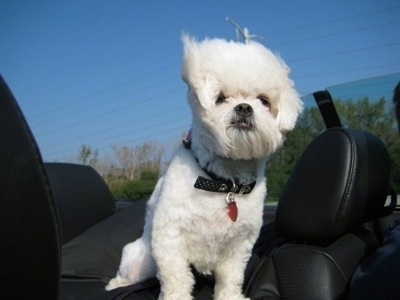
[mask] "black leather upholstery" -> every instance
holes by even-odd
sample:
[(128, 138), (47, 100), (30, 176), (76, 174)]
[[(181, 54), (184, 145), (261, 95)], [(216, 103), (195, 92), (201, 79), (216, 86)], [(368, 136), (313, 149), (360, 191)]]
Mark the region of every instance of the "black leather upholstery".
[(390, 163), (386, 147), (376, 136), (360, 130), (339, 128), (333, 128), (326, 131), (313, 141), (305, 151), (296, 165), (281, 196), (277, 210), (276, 219), (276, 225), (279, 232), (286, 237), (312, 243), (325, 243), (336, 239), (361, 223), (381, 217), (384, 211), (384, 205), (388, 191), (390, 168)]
[(115, 201), (108, 187), (101, 176), (91, 167), (83, 165), (63, 163), (45, 163), (45, 168), (49, 178), (53, 193), (55, 202), (59, 216), (63, 244), (69, 241), (94, 225), (115, 213)]
[[(49, 163), (44, 164), (32, 134), (19, 107), (3, 79), (0, 76), (0, 299), (89, 299), (98, 299), (102, 296), (106, 299), (118, 298), (114, 291), (106, 293), (104, 289), (107, 282), (117, 271), (123, 246), (141, 235), (144, 219), (145, 201), (138, 202), (115, 214), (115, 203), (109, 190), (97, 172), (89, 167), (69, 164)], [(61, 230), (64, 235), (64, 243), (62, 247), (63, 265), (61, 269)], [(149, 299), (157, 298), (150, 293)], [(57, 210), (60, 210), (60, 223)]]
[(323, 133), (310, 144), (304, 152), (292, 173), (279, 202), (275, 221), (277, 230), (285, 237), (294, 241), (275, 249), (260, 268), (254, 282), (258, 283), (257, 288), (251, 287), (250, 298), (255, 299), (342, 299), (346, 297), (348, 282), (360, 262), (370, 251), (378, 246), (378, 241), (373, 234), (360, 226), (363, 222), (381, 217), (388, 189), (389, 175), (389, 158), (384, 144), (376, 137), (368, 133), (354, 129), (332, 128)]
[(7, 86), (0, 76), (0, 217), (0, 299), (57, 299), (59, 286), (60, 260), (60, 246), (58, 222), (55, 208), (52, 199), (51, 191), (41, 157), (33, 137), (20, 110)]

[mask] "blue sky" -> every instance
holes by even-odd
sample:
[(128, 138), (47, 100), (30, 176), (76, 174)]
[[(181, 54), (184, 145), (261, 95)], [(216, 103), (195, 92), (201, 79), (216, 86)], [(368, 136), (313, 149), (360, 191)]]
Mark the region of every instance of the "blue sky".
[(0, 5), (0, 72), (16, 97), (32, 129), (45, 161), (61, 161), (75, 155), (82, 143), (99, 150), (100, 156), (109, 152), (112, 144), (138, 145), (147, 140), (155, 140), (168, 143), (179, 138), (190, 126), (191, 117), (186, 100), (186, 88), (180, 77), (180, 62), (182, 53), (180, 35), (183, 30), (201, 39), (207, 36), (235, 39), (235, 29), (224, 20), (228, 16), (253, 33), (264, 37), (260, 42), (280, 54), (292, 70), (291, 76), (300, 94), (304, 95), (344, 82), (400, 72), (400, 3), (396, 0), (275, 1), (192, 1), (62, 0), (1, 0)]

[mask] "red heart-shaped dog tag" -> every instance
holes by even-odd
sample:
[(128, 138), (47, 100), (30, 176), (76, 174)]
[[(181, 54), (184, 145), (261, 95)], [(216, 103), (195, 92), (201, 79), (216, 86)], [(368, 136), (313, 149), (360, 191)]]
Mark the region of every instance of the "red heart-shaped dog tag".
[(227, 204), (228, 211), (228, 215), (233, 222), (235, 222), (237, 219), (238, 213), (238, 209), (235, 201), (232, 201)]

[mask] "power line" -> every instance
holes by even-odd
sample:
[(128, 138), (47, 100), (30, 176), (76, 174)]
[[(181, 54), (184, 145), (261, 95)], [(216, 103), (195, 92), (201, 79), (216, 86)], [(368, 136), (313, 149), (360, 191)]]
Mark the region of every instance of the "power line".
[(285, 33), (304, 29), (309, 28), (315, 28), (321, 25), (325, 25), (339, 22), (348, 20), (352, 20), (357, 18), (364, 17), (368, 16), (385, 12), (392, 12), (395, 10), (400, 9), (400, 6), (396, 6), (394, 7), (388, 8), (381, 10), (369, 12), (361, 14), (353, 15), (334, 19), (321, 22), (312, 23), (301, 26), (286, 28), (268, 32), (261, 34), (264, 36), (268, 36)]
[(151, 88), (154, 88), (165, 83), (177, 79), (171, 77), (166, 80), (158, 82), (152, 85), (140, 88), (140, 89), (111, 98), (95, 104), (93, 104), (85, 108), (77, 110), (74, 111), (61, 116), (57, 116), (51, 119), (48, 119), (44, 121), (37, 123), (33, 123), (33, 125), (37, 127), (43, 125), (47, 124), (53, 121), (72, 116), (78, 114), (80, 114), (86, 111), (92, 110), (92, 109), (103, 105), (109, 103), (113, 102), (122, 98), (128, 97), (129, 96), (135, 93), (138, 93)]
[(296, 80), (300, 79), (316, 77), (324, 76), (328, 75), (339, 74), (343, 74), (352, 72), (356, 72), (366, 70), (377, 69), (379, 68), (390, 67), (398, 65), (400, 66), (400, 63), (390, 63), (392, 64), (378, 65), (371, 66), (359, 68), (346, 69), (337, 71), (333, 71), (318, 73), (310, 74), (306, 75), (296, 76)]
[[(106, 128), (108, 129), (103, 129), (102, 131), (98, 131), (83, 135), (70, 139), (67, 141), (70, 142), (75, 141), (94, 136), (115, 130), (115, 129), (126, 128), (127, 128), (132, 125), (137, 123), (141, 123), (164, 115), (183, 110), (187, 108), (186, 106), (179, 106), (181, 107), (174, 108), (170, 110), (159, 113), (154, 115), (139, 119), (135, 119), (135, 120), (130, 122), (121, 124), (117, 126), (111, 127)], [(59, 143), (54, 143), (56, 144), (43, 145), (47, 148), (53, 147), (59, 145)]]
[(124, 106), (111, 110), (105, 112), (89, 118), (86, 118), (82, 120), (74, 122), (74, 124), (71, 124), (56, 128), (50, 130), (43, 133), (39, 133), (39, 137), (40, 136), (50, 133), (56, 132), (60, 130), (76, 126), (87, 122), (93, 120), (95, 120), (106, 115), (120, 111), (138, 104), (144, 102), (145, 102), (156, 99), (162, 96), (164, 96), (183, 89), (182, 87), (178, 87), (180, 88), (175, 88), (166, 92), (159, 94), (147, 97)]
[(307, 42), (314, 40), (319, 40), (332, 37), (335, 36), (363, 31), (383, 27), (400, 23), (400, 21), (394, 21), (388, 23), (377, 25), (364, 27), (350, 30), (346, 30), (328, 34), (313, 37), (296, 40), (292, 40), (274, 45), (274, 47), (279, 47), (281, 46), (293, 44)]
[(382, 45), (366, 47), (353, 49), (336, 52), (325, 54), (311, 56), (298, 58), (296, 59), (287, 60), (287, 62), (294, 63), (292, 62), (297, 62), (306, 60), (310, 60), (318, 58), (322, 58), (327, 57), (339, 55), (353, 53), (368, 50), (372, 50), (386, 47), (390, 47), (400, 45), (400, 42), (393, 42), (395, 43), (391, 43)]
[(139, 80), (153, 75), (157, 73), (165, 70), (177, 65), (178, 61), (158, 69), (149, 72), (135, 77), (127, 81), (114, 85), (110, 87), (79, 98), (70, 102), (63, 104), (48, 110), (40, 113), (36, 115), (32, 116), (32, 118), (40, 117), (42, 116), (67, 107), (74, 105), (83, 101), (84, 100), (98, 96), (102, 94), (121, 87), (132, 83)]

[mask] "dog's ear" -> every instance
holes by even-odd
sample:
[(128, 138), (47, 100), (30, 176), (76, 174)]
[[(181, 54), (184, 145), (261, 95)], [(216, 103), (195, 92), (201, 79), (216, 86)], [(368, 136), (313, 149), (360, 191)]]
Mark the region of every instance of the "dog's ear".
[(206, 38), (203, 42), (199, 42), (194, 38), (186, 34), (182, 34), (183, 49), (182, 78), (189, 88), (189, 102), (196, 103), (202, 107), (208, 109), (211, 103), (209, 100), (209, 92), (215, 81), (209, 75), (206, 69), (201, 52), (201, 44), (208, 41)]
[(279, 130), (284, 133), (293, 129), (296, 123), (298, 115), (302, 112), (303, 108), (303, 103), (295, 89), (290, 85), (281, 91), (280, 98), (278, 102), (278, 111), (277, 118)]
[(182, 34), (183, 51), (182, 72), (182, 78), (187, 85), (191, 88), (197, 89), (199, 83), (205, 81), (206, 73), (203, 69), (201, 61), (200, 48), (199, 50), (200, 44), (194, 37), (191, 37), (187, 34)]
[(182, 69), (181, 74), (182, 72), (182, 78), (190, 88), (192, 82), (193, 82), (192, 78), (191, 78), (195, 72), (197, 68), (198, 63), (198, 59), (196, 57), (198, 52), (197, 47), (198, 49), (198, 42), (192, 37), (191, 37), (187, 34), (182, 34), (181, 41), (182, 39), (183, 47), (183, 52)]
[(278, 127), (281, 132), (285, 133), (293, 129), (296, 123), (297, 119), (299, 115), (303, 110), (303, 103), (299, 95), (294, 87), (294, 82), (290, 79), (289, 75), (291, 70), (290, 69), (285, 62), (278, 53), (275, 53), (275, 56), (279, 63), (281, 68), (281, 71), (278, 76), (279, 80), (278, 81), (280, 86), (279, 89), (280, 91), (279, 100), (277, 103), (277, 108), (278, 112), (277, 117)]

